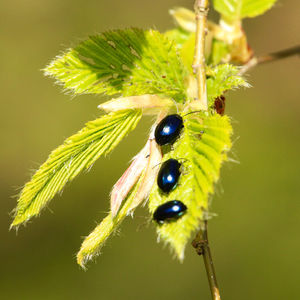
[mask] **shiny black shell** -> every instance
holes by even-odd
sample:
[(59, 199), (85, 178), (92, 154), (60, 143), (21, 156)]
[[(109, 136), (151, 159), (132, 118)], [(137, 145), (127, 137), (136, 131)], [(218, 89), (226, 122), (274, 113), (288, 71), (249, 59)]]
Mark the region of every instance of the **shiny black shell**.
[(157, 223), (162, 224), (166, 222), (171, 222), (176, 220), (183, 216), (187, 209), (187, 208), (183, 202), (177, 200), (173, 200), (165, 203), (159, 206), (155, 211), (153, 215), (153, 218)]
[(177, 114), (172, 114), (174, 115), (169, 115), (162, 120), (161, 121), (157, 126), (155, 130), (155, 139), (156, 141), (160, 146), (174, 143), (177, 138), (179, 137), (181, 130), (183, 127), (183, 120), (181, 116)]
[(157, 184), (163, 193), (168, 193), (173, 189), (175, 188), (178, 182), (180, 175), (180, 168), (181, 164), (175, 159), (169, 159), (163, 163), (158, 173), (157, 182)]

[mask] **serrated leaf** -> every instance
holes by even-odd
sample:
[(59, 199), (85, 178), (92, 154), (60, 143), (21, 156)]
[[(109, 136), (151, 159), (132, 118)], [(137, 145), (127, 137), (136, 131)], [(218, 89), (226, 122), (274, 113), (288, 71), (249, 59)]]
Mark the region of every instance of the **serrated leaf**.
[(73, 179), (83, 170), (91, 167), (94, 163), (101, 155), (105, 155), (114, 149), (117, 145), (129, 132), (135, 128), (141, 117), (141, 110), (128, 110), (109, 114), (87, 123), (85, 127), (76, 134), (65, 140), (64, 144), (59, 147), (52, 152), (46, 162), (41, 166), (22, 190), (19, 198), (12, 227), (17, 226), (27, 221), (32, 217), (38, 215), (44, 206), (54, 197), (57, 192), (61, 191), (67, 182)]
[(227, 64), (222, 64), (210, 69), (209, 76), (207, 80), (207, 91), (209, 106), (212, 106), (214, 103), (214, 99), (224, 94), (225, 91), (240, 87), (247, 87), (249, 86), (245, 80), (240, 76), (238, 75), (239, 69), (233, 65)]
[(132, 213), (132, 205), (143, 181), (144, 175), (143, 173), (140, 178), (126, 199), (124, 204), (114, 218), (110, 212), (95, 229), (85, 238), (77, 255), (77, 262), (80, 266), (84, 268), (87, 262), (97, 256), (100, 252), (102, 247), (105, 243), (109, 236), (114, 233), (126, 216), (130, 213)]
[(271, 8), (277, 0), (214, 0), (213, 2), (215, 10), (216, 10), (224, 17), (228, 20), (237, 20), (249, 17), (255, 17), (262, 14)]
[(184, 129), (181, 138), (173, 145), (174, 149), (169, 152), (163, 157), (163, 162), (171, 158), (176, 159), (181, 163), (181, 173), (177, 187), (168, 194), (162, 193), (157, 185), (154, 185), (149, 198), (149, 209), (152, 216), (157, 207), (168, 201), (174, 200), (178, 200), (184, 203), (187, 207), (187, 213), (177, 220), (172, 222), (167, 222), (161, 225), (157, 225), (157, 231), (160, 238), (169, 244), (181, 261), (184, 256), (184, 250), (187, 243), (193, 232), (199, 229), (200, 224), (207, 217), (208, 203), (208, 196), (213, 193), (214, 188), (214, 184), (218, 179), (222, 162), (227, 158), (226, 153), (230, 150), (232, 128), (228, 117), (226, 116), (198, 114), (194, 113), (184, 117)]
[(154, 94), (168, 96), (182, 103), (186, 96), (184, 82), (187, 72), (176, 52), (176, 48), (171, 41), (162, 34), (154, 30), (127, 29), (105, 32), (99, 35), (93, 36), (54, 60), (45, 70), (45, 74), (52, 76), (62, 83), (65, 89), (69, 90), (76, 94), (81, 93), (92, 93), (112, 95), (121, 94), (125, 97), (146, 94)]

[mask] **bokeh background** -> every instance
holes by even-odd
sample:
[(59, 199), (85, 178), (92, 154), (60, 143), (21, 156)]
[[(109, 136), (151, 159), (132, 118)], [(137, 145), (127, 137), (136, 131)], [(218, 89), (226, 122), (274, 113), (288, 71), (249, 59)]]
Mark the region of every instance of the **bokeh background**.
[[(154, 225), (147, 226), (147, 212), (142, 209), (138, 210), (134, 219), (127, 219), (122, 225), (119, 235), (110, 239), (96, 263), (91, 263), (86, 273), (76, 265), (75, 255), (83, 239), (104, 216), (109, 206), (109, 191), (131, 159), (144, 143), (151, 119), (142, 120), (137, 129), (107, 158), (99, 160), (89, 173), (81, 176), (68, 185), (61, 196), (57, 196), (42, 214), (16, 233), (8, 230), (11, 219), (9, 214), (16, 204), (16, 199), (12, 197), (54, 148), (66, 138), (81, 128), (85, 122), (98, 116), (97, 106), (99, 102), (96, 96), (80, 96), (72, 99), (63, 93), (50, 79), (44, 78), (41, 69), (62, 50), (73, 45), (89, 34), (109, 29), (136, 26), (144, 28), (154, 27), (163, 31), (174, 26), (167, 10), (174, 6), (192, 7), (192, 0), (113, 1), (95, 0), (1, 0), (0, 5), (0, 28), (1, 36), (0, 59), (1, 106), (0, 131), (1, 140), (0, 155), (0, 298), (18, 300), (59, 299), (210, 299), (208, 286), (202, 259), (196, 255), (191, 247), (187, 247), (186, 258), (183, 264), (178, 263), (162, 245), (157, 243)], [(231, 155), (240, 164), (228, 163), (222, 168), (222, 178), (211, 209), (218, 215), (210, 221), (209, 232), (220, 288), (224, 299), (238, 300), (281, 299), (298, 299), (300, 291), (299, 279), (300, 263), (299, 259), (300, 245), (299, 235), (300, 221), (299, 189), (300, 111), (300, 60), (295, 57), (258, 67), (246, 75), (253, 88), (230, 93), (227, 97), (227, 112), (234, 120), (234, 146)], [(263, 17), (244, 21), (251, 45), (258, 55), (299, 44), (299, 16), (300, 4), (298, 0), (282, 0)]]

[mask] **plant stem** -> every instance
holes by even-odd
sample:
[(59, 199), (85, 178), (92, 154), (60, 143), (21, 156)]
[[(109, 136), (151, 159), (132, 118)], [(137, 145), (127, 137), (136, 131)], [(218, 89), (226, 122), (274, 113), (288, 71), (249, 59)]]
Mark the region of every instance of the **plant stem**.
[(300, 45), (293, 47), (276, 52), (268, 54), (255, 57), (249, 60), (249, 62), (244, 65), (241, 69), (239, 73), (241, 75), (242, 75), (254, 67), (260, 64), (262, 64), (275, 61), (286, 58), (296, 55), (300, 56)]
[(218, 286), (215, 272), (211, 253), (208, 240), (207, 229), (207, 221), (205, 221), (204, 226), (199, 232), (196, 236), (191, 245), (195, 248), (198, 255), (202, 255), (203, 257), (204, 262), (209, 283), (211, 294), (213, 300), (221, 300), (220, 294)]
[[(194, 8), (195, 12), (196, 23), (195, 46), (194, 58), (192, 66), (193, 70), (196, 75), (197, 85), (197, 98), (200, 102), (200, 105), (203, 110), (208, 110), (207, 97), (206, 83), (205, 58), (205, 36), (207, 28), (207, 19), (209, 0), (195, 0)], [(212, 297), (213, 300), (221, 300), (213, 263), (208, 241), (207, 232), (207, 221), (205, 221), (204, 228), (200, 230), (192, 244), (196, 250), (199, 255), (203, 255), (204, 262), (209, 283)]]
[(194, 58), (192, 66), (193, 70), (196, 75), (197, 85), (197, 98), (201, 103), (201, 107), (205, 110), (207, 110), (207, 98), (206, 83), (205, 60), (204, 52), (206, 28), (208, 8), (208, 0), (195, 0), (194, 8), (195, 12), (196, 23), (195, 46)]

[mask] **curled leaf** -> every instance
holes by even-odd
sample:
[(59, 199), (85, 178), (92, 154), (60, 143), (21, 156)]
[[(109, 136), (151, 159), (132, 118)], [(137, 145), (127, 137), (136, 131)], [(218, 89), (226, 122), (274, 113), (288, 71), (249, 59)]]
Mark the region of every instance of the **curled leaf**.
[(136, 192), (136, 196), (131, 205), (128, 212), (133, 210), (145, 199), (149, 197), (150, 190), (153, 185), (157, 171), (157, 167), (160, 163), (162, 158), (162, 154), (159, 148), (154, 139), (154, 133), (156, 126), (165, 116), (167, 112), (167, 109), (163, 109), (159, 114), (155, 123), (152, 127), (149, 138), (144, 148), (140, 151), (138, 155), (134, 157), (133, 161), (129, 167), (115, 185), (111, 194), (111, 212), (113, 217), (116, 215), (123, 201), (138, 179), (140, 183), (138, 191)]
[(123, 201), (127, 196), (130, 191), (136, 183), (140, 177), (142, 172), (146, 167), (148, 163), (149, 159), (150, 151), (150, 141), (148, 140), (144, 148), (134, 157), (132, 162), (124, 173), (114, 186), (111, 195), (110, 201), (111, 209), (111, 213), (112, 217), (115, 217)]
[(143, 200), (147, 199), (150, 193), (150, 191), (154, 183), (159, 169), (159, 165), (161, 162), (162, 158), (162, 154), (160, 148), (154, 139), (150, 139), (150, 154), (148, 160), (147, 166), (144, 174), (142, 177), (140, 186), (136, 196), (131, 205), (129, 209), (130, 210), (131, 210), (135, 209), (138, 205), (142, 203)]

